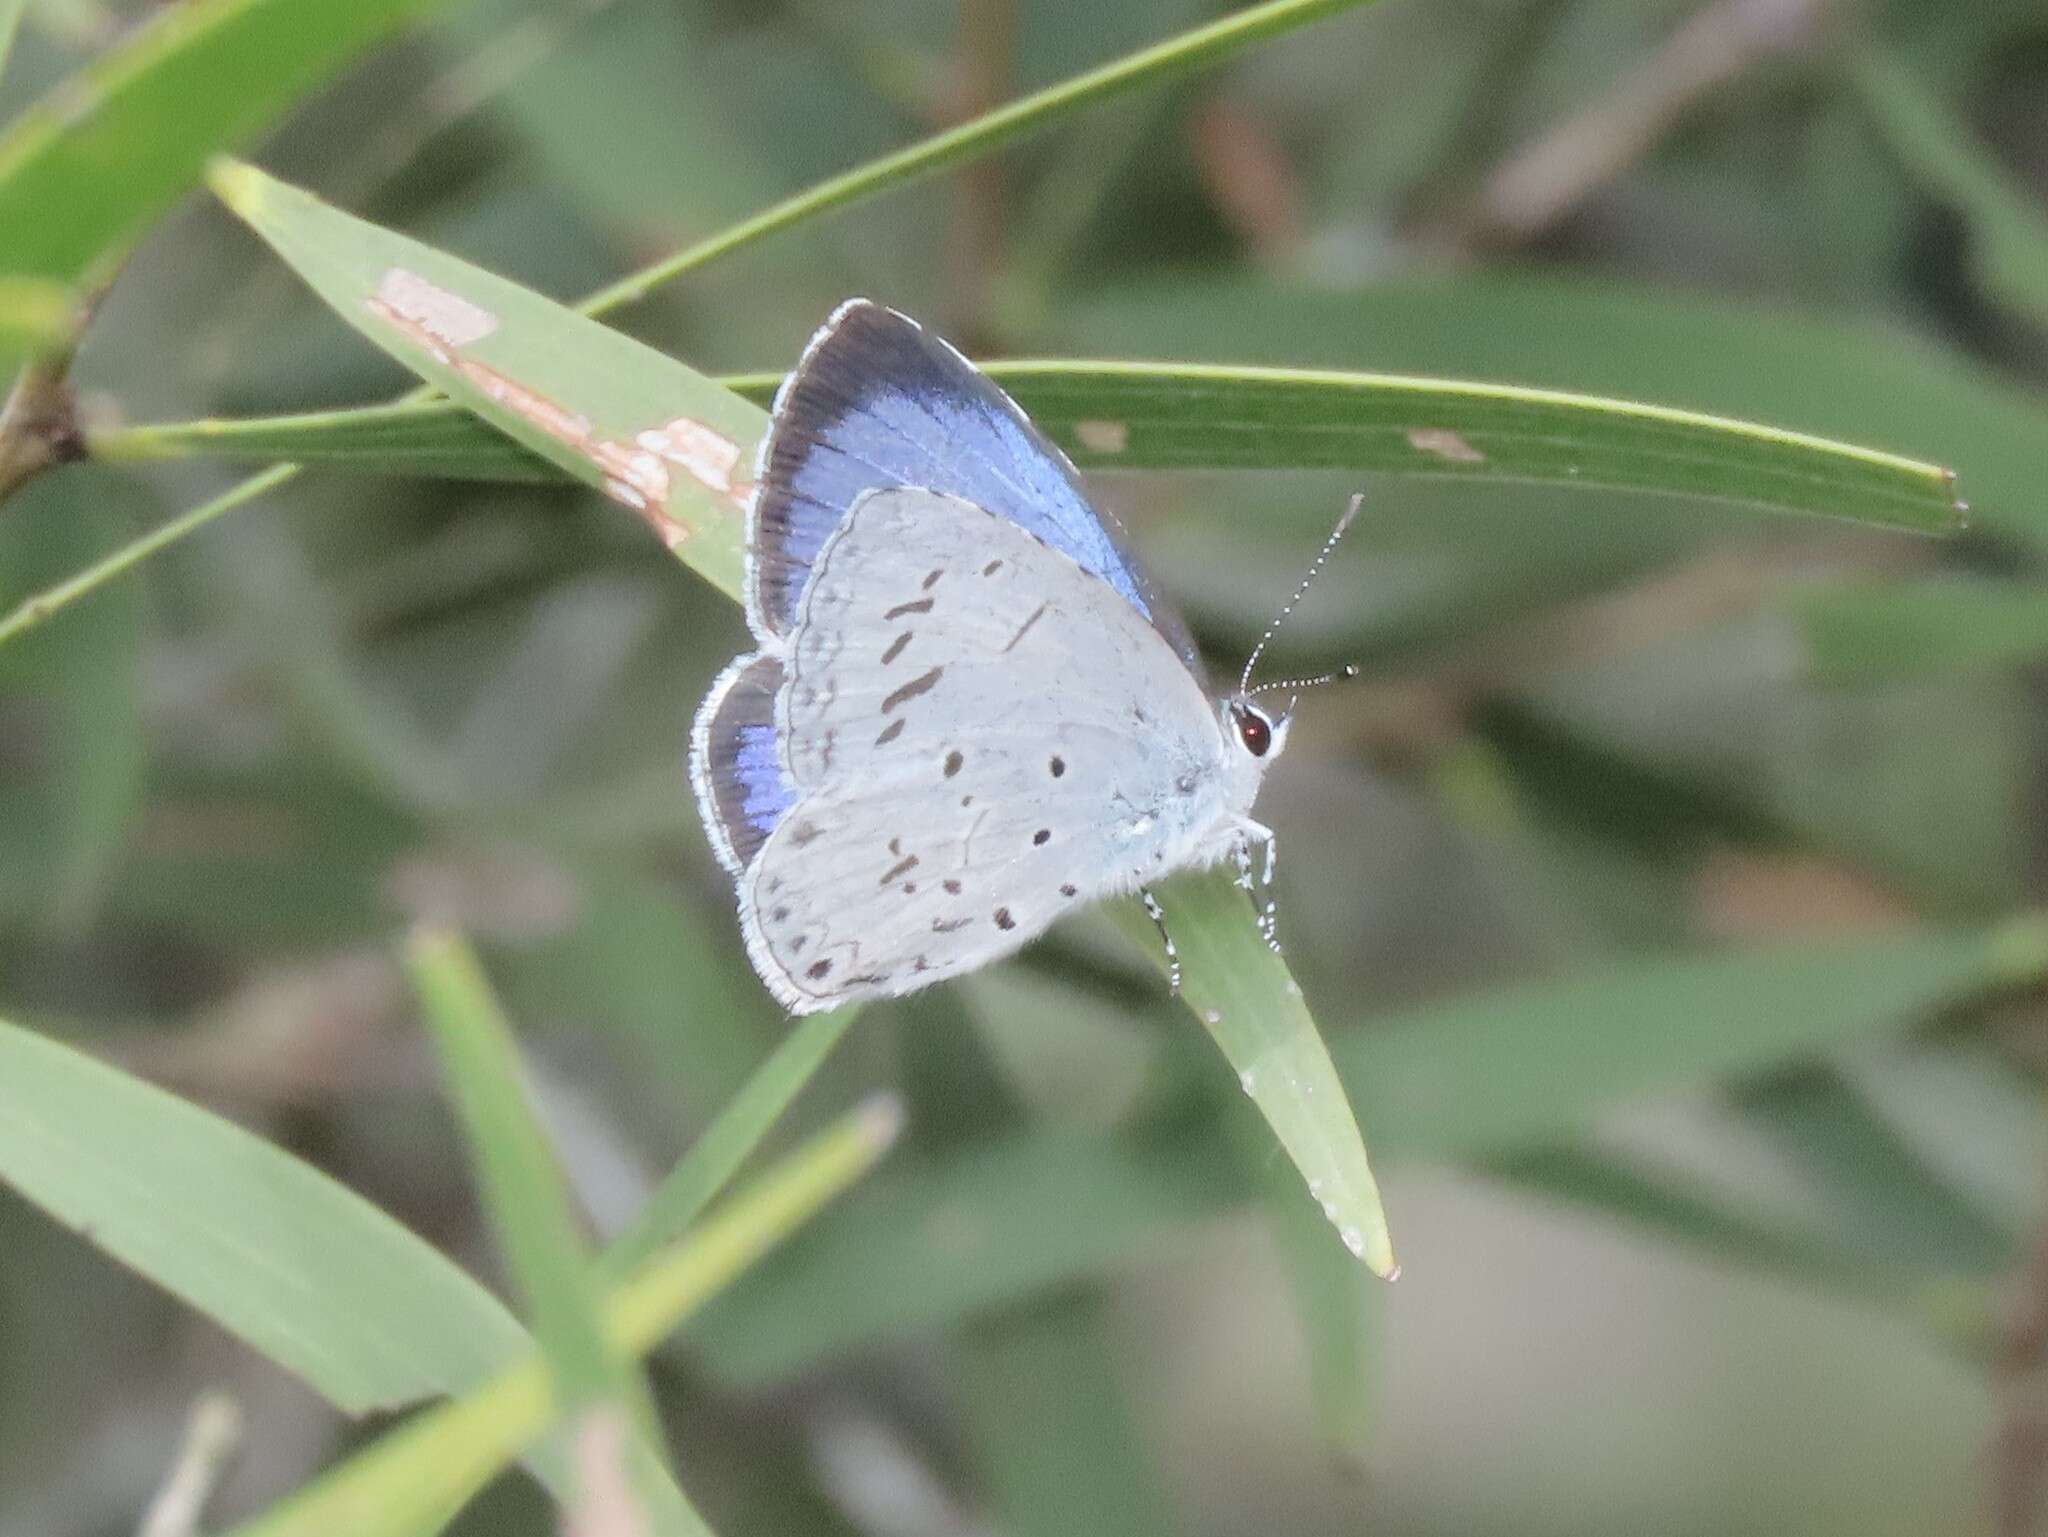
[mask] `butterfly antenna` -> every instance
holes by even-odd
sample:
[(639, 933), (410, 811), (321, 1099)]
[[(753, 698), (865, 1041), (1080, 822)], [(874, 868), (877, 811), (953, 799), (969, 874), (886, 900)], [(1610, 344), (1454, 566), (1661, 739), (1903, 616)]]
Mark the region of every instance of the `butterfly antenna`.
[[(1292, 595), (1264, 632), (1248, 658), (1241, 675), (1239, 693), (1250, 693), (1249, 680), (1263, 652), (1312, 585), (1331, 553), (1355, 520), (1363, 504), (1363, 492), (1353, 494), (1346, 509), (1312, 562)], [(1274, 684), (1261, 686), (1278, 688), (1288, 685)]]
[[(1280, 680), (1263, 683), (1245, 691), (1246, 698), (1271, 691), (1293, 690), (1297, 698), (1300, 691), (1359, 676), (1361, 670), (1358, 664), (1350, 663), (1339, 669), (1312, 677)], [(1291, 699), (1285, 714), (1292, 714), (1295, 700)]]

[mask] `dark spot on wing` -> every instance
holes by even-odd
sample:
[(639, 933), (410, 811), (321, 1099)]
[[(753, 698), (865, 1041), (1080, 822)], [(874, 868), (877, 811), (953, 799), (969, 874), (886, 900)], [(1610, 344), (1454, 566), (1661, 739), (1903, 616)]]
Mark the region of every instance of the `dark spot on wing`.
[(936, 686), (944, 670), (942, 666), (934, 666), (925, 673), (901, 686), (884, 698), (881, 705), (881, 713), (888, 714), (908, 701), (921, 695)]
[(905, 728), (906, 722), (900, 718), (891, 722), (877, 736), (874, 745), (879, 746), (888, 744), (900, 736)]
[(1007, 907), (999, 907), (993, 914), (994, 921), (999, 929), (1007, 931), (1013, 929), (1016, 925), (1010, 911)]
[(905, 882), (901, 889), (903, 894), (908, 895), (914, 895), (918, 889), (916, 883), (912, 882)]
[(927, 955), (919, 954), (914, 960), (912, 969), (914, 973), (921, 973), (932, 969)]
[(887, 847), (889, 853), (900, 856), (902, 852), (900, 836), (890, 838)]
[(919, 857), (913, 854), (904, 857), (878, 880), (878, 885), (887, 885), (909, 870), (920, 863)]
[(771, 913), (772, 920), (778, 923), (787, 921), (790, 916), (791, 910), (787, 905), (778, 905)]
[(910, 601), (900, 604), (886, 611), (882, 617), (886, 620), (893, 620), (911, 613), (929, 613), (934, 606), (935, 600), (928, 597), (923, 599)]
[(962, 885), (958, 880), (947, 879), (942, 882), (943, 889), (949, 894), (958, 895), (962, 890)]
[(912, 632), (906, 631), (898, 635), (884, 651), (880, 659), (881, 663), (885, 665), (892, 662), (903, 650), (908, 644), (912, 637)]
[(973, 920), (964, 917), (946, 922), (935, 917), (932, 921), (932, 930), (936, 933), (949, 934), (967, 926)]
[(790, 949), (793, 954), (800, 954), (803, 949), (807, 947), (810, 935), (806, 933), (798, 933), (790, 942)]
[(1191, 773), (1181, 775), (1176, 781), (1176, 790), (1183, 795), (1189, 795), (1194, 793), (1197, 787), (1197, 777)]
[(1052, 777), (1057, 778), (1062, 777), (1066, 771), (1067, 766), (1064, 759), (1057, 755), (1053, 755), (1049, 763), (1049, 770)]
[(1042, 602), (1009, 640), (1002, 649), (1006, 653), (1014, 648), (1045, 613), (1049, 605)]
[(1077, 888), (1071, 884), (1063, 884), (1060, 888), (1061, 895), (1065, 897), (1071, 898), (1077, 895)]
[(934, 569), (925, 576), (921, 585), (923, 590), (929, 591), (941, 578), (944, 573), (943, 569)]
[(806, 845), (821, 835), (821, 829), (813, 822), (806, 820), (794, 826), (790, 834), (792, 843), (799, 847)]
[(948, 753), (944, 762), (944, 777), (952, 777), (959, 772), (964, 762), (963, 754), (956, 749)]
[(1049, 829), (1042, 828), (1033, 833), (1033, 846), (1042, 846), (1050, 840), (1051, 834)]
[(994, 559), (982, 568), (982, 576), (991, 576), (1004, 565), (1002, 559)]
[(806, 975), (815, 980), (821, 980), (828, 976), (832, 968), (832, 962), (828, 959), (821, 959), (807, 969)]

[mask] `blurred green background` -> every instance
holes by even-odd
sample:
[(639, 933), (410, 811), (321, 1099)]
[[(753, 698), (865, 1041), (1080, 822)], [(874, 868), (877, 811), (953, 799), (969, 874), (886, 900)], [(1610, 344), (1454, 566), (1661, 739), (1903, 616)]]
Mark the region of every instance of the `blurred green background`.
[[(751, 250), (632, 309), (624, 326), (704, 371), (785, 368), (835, 301), (864, 293), (929, 320), (974, 353), (1319, 365), (1556, 386), (1735, 415), (1937, 460), (1956, 469), (1974, 527), (1942, 541), (1674, 499), (1387, 478), (1282, 648), (1290, 665), (1361, 660), (1367, 680), (1313, 697), (1260, 807), (1284, 847), (1280, 918), (1292, 965), (1342, 1061), (1405, 1063), (1406, 1108), (1360, 1099), (1407, 1275), (1391, 1289), (1328, 1259), (1263, 1190), (1288, 1173), (1201, 1033), (1094, 918), (973, 982), (864, 1015), (789, 1121), (812, 1128), (880, 1084), (906, 1093), (912, 1127), (889, 1186), (849, 1202), (652, 1365), (683, 1483), (721, 1533), (1868, 1534), (2039, 1530), (2048, 1368), (2041, 937), (2012, 922), (2042, 899), (2048, 631), (2048, 18), (1992, 0), (1385, 0)], [(370, 478), (327, 465), (0, 650), (0, 1012), (226, 1112), (362, 1192), (492, 1282), (501, 1278), (392, 948), (409, 915), (454, 915), (486, 947), (573, 1183), (596, 1229), (614, 1231), (787, 1026), (748, 970), (681, 772), (689, 716), (745, 626), (616, 507), (580, 490)], [(299, 107), (256, 158), (336, 203), (553, 295), (572, 298), (834, 171), (1217, 14), (1195, 0), (457, 0)], [(218, 1518), (259, 1510), (363, 1435), (297, 1382), (0, 1189), (0, 1537), (131, 1531), (202, 1388), (225, 1387), (250, 1416)], [(377, 401), (408, 385), (215, 205), (194, 197), (149, 236), (94, 318), (74, 376), (90, 424), (309, 410)], [(1291, 586), (1356, 479), (1288, 472), (1093, 477), (1227, 673)], [(0, 507), (0, 608), (231, 484), (227, 467), (79, 465), (39, 478)], [(136, 16), (91, 0), (32, 0), (0, 83), (1, 121), (109, 44)], [(512, 1475), (457, 1530), (548, 1532), (555, 1515)], [(1798, 986), (1686, 970), (1759, 947), (1813, 961)], [(1931, 981), (1909, 959), (1946, 943), (1989, 957)], [(1700, 1044), (1700, 1020), (1727, 1017), (1740, 1044)]]

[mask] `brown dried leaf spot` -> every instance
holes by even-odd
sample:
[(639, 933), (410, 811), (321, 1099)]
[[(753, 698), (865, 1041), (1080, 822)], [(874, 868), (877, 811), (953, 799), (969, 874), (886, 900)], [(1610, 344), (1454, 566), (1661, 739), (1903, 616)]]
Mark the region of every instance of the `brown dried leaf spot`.
[(1075, 437), (1083, 446), (1093, 452), (1104, 454), (1120, 454), (1126, 451), (1129, 441), (1129, 428), (1127, 423), (1109, 420), (1081, 420), (1074, 424)]
[(1472, 464), (1486, 463), (1486, 455), (1475, 448), (1457, 433), (1448, 429), (1436, 428), (1416, 428), (1408, 430), (1406, 437), (1411, 447), (1418, 451), (1431, 454), (1448, 462)]
[(483, 308), (407, 269), (392, 267), (383, 274), (368, 307), (441, 355), (441, 349), (457, 349), (479, 340), (497, 330), (499, 319)]

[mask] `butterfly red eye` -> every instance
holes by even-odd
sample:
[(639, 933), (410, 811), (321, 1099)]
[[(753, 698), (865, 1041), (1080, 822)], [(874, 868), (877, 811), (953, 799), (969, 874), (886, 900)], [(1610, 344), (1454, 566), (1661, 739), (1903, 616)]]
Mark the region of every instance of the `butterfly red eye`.
[(1242, 745), (1255, 757), (1263, 758), (1270, 750), (1272, 739), (1271, 723), (1263, 713), (1251, 706), (1241, 706), (1234, 711)]

